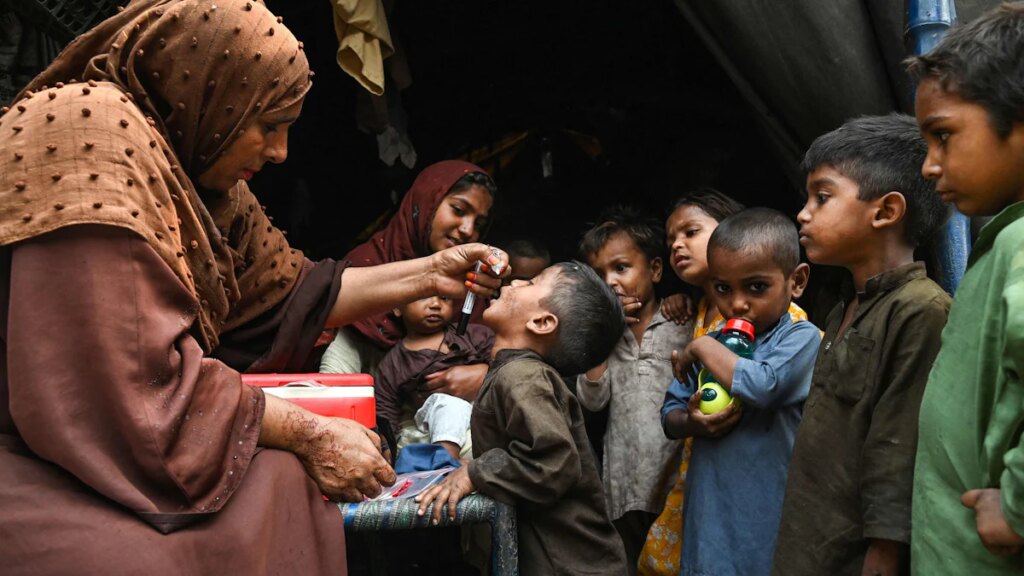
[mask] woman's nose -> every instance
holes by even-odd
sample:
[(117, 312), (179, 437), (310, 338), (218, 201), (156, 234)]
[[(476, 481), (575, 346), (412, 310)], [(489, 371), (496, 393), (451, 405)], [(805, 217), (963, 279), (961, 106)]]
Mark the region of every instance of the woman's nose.
[(467, 216), (462, 218), (458, 230), (459, 235), (463, 241), (471, 241), (475, 240), (474, 236), (476, 231), (475, 218)]
[(268, 161), (279, 164), (284, 162), (287, 158), (288, 154), (288, 138), (286, 129), (278, 129), (276, 132), (268, 137), (267, 144), (264, 149), (264, 154)]

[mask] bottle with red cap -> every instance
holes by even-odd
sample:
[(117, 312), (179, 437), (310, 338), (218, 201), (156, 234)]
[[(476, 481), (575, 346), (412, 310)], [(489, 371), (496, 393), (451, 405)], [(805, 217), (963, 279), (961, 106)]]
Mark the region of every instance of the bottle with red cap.
[[(706, 414), (713, 414), (721, 411), (734, 402), (737, 402), (706, 368), (702, 368), (698, 376), (698, 393), (700, 397), (700, 410)], [(742, 358), (750, 359), (754, 351), (754, 326), (749, 322), (742, 319), (730, 319), (726, 324), (718, 339), (725, 347)]]

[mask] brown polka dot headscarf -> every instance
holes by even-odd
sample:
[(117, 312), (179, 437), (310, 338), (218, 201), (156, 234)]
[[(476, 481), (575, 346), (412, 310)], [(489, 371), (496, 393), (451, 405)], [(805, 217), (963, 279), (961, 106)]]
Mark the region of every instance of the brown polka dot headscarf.
[(284, 108), (303, 98), (311, 86), (310, 71), (301, 42), (262, 4), (248, 0), (151, 0), (132, 2), (129, 7), (72, 43), (48, 69), (27, 86), (30, 91), (73, 78), (113, 82), (130, 94), (142, 110), (157, 120), (157, 126), (173, 148), (186, 174), (194, 178), (204, 171), (253, 118), (263, 112)]
[(301, 44), (265, 6), (249, 0), (139, 0), (72, 43), (45, 72), (35, 79), (0, 118), (0, 245), (15, 243), (67, 225), (89, 223), (127, 227), (144, 237), (200, 302), (196, 336), (207, 351), (216, 347), (220, 333), (261, 314), (283, 299), (299, 277), (302, 254), (290, 249), (281, 232), (271, 225), (243, 181), (231, 191), (203, 191), (203, 201), (192, 182), (262, 113), (291, 106), (309, 91), (311, 74)]

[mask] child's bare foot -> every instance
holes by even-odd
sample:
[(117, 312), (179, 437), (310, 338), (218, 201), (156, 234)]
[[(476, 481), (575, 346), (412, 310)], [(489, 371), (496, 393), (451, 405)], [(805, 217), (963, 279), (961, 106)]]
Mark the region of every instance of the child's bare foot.
[(461, 448), (459, 445), (453, 442), (445, 441), (434, 442), (437, 445), (442, 446), (446, 450), (453, 460), (458, 461), (460, 456)]

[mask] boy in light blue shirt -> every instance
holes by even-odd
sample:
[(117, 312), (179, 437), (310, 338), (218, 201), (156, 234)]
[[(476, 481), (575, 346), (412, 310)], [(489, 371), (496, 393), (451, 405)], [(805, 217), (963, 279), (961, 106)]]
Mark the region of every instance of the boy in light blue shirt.
[[(820, 331), (808, 322), (791, 322), (788, 312), (792, 299), (801, 295), (809, 275), (808, 265), (799, 263), (799, 241), (795, 224), (775, 210), (756, 208), (745, 210), (722, 221), (708, 242), (709, 296), (727, 319), (741, 318), (755, 325), (755, 349), (752, 359), (741, 358), (717, 341), (717, 331), (695, 340), (682, 351), (673, 353), (677, 380), (670, 385), (662, 411), (662, 425), (669, 438), (695, 437), (686, 485), (681, 576), (767, 576), (771, 569), (789, 462), (820, 340)], [(731, 395), (742, 403), (743, 414), (737, 426), (725, 435), (706, 425), (696, 391), (696, 372), (704, 366)]]

